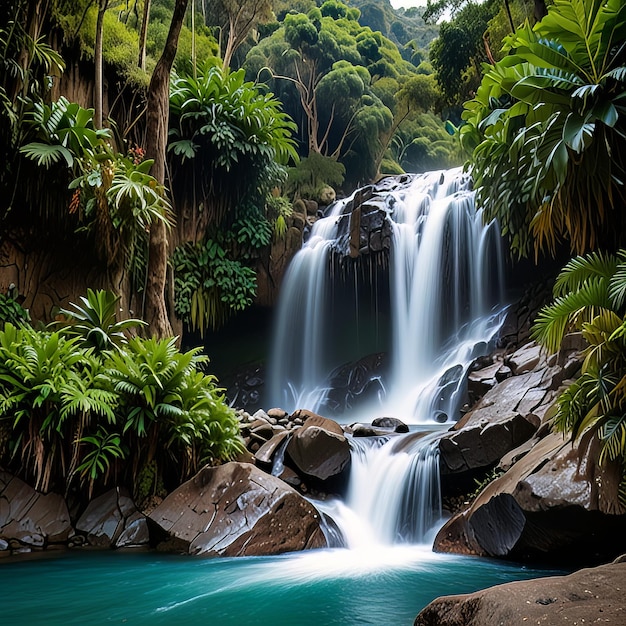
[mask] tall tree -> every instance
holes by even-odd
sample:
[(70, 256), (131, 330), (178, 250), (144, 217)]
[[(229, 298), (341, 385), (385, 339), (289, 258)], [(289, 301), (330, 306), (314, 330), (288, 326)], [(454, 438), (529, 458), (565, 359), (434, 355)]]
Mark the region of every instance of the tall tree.
[[(165, 159), (167, 142), (169, 111), (169, 94), (170, 76), (177, 49), (179, 36), (189, 0), (176, 0), (167, 39), (163, 52), (156, 65), (148, 88), (146, 122), (146, 157), (154, 160), (151, 173), (161, 185), (165, 183)], [(166, 304), (165, 294), (167, 271), (168, 247), (168, 235), (165, 223), (153, 223), (150, 228), (149, 247), (144, 318), (149, 323), (151, 335), (161, 338), (172, 334), (172, 327), (169, 320)]]
[[(224, 42), (223, 59), (223, 67), (228, 68), (236, 51), (243, 43), (248, 35), (258, 24), (268, 22), (272, 16), (272, 0), (213, 0), (210, 6), (211, 15), (209, 20), (221, 28), (220, 40)], [(203, 1), (203, 10), (207, 1)]]
[(95, 68), (94, 108), (95, 110), (95, 124), (98, 129), (102, 128), (103, 120), (103, 39), (104, 17), (105, 13), (108, 8), (110, 0), (98, 0), (98, 10), (96, 26), (94, 58)]
[(139, 55), (138, 64), (141, 69), (145, 71), (146, 57), (146, 52), (147, 30), (149, 19), (151, 0), (144, 0), (144, 4), (139, 39)]

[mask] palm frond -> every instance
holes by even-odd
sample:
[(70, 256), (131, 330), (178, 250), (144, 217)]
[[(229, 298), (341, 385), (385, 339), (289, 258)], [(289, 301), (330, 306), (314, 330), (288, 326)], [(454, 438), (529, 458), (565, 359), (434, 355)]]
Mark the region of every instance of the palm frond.
[(573, 328), (580, 328), (584, 322), (590, 321), (599, 309), (610, 309), (610, 301), (607, 291), (607, 279), (603, 278), (592, 277), (580, 285), (577, 291), (571, 292), (556, 298), (554, 303), (543, 308), (539, 313), (532, 329), (532, 338), (542, 344), (551, 352), (556, 352), (560, 347), (563, 337), (567, 331)]
[(583, 256), (578, 256), (570, 260), (559, 274), (556, 280), (553, 291), (555, 296), (562, 296), (568, 292), (578, 290), (584, 282), (591, 278), (605, 278), (609, 280), (613, 277), (618, 265), (618, 259), (613, 255), (605, 254), (599, 251), (595, 251)]

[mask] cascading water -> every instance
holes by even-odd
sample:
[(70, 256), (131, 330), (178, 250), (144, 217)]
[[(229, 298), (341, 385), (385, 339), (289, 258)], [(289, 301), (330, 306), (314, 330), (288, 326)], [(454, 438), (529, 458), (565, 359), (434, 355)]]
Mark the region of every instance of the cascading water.
[[(369, 421), (378, 415), (390, 415), (422, 428), (457, 418), (463, 400), (467, 370), (474, 358), (485, 353), (502, 320), (503, 265), (497, 224), (483, 225), (481, 212), (476, 210), (470, 178), (458, 170), (407, 177), (400, 183), (375, 189), (376, 199), (370, 203), (386, 223), (391, 234), (388, 254), (369, 275), (376, 284), (362, 285), (357, 269), (363, 261), (352, 254), (355, 237), (352, 213), (365, 205), (354, 196), (334, 204), (327, 216), (316, 222), (304, 247), (292, 260), (282, 286), (270, 371), (270, 403), (290, 409), (307, 408), (341, 421)], [(348, 547), (423, 543), (441, 517), (437, 436), (414, 432), (402, 437), (352, 439), (352, 466), (347, 500), (315, 504), (341, 528)], [(336, 350), (343, 338), (334, 329), (357, 328), (356, 334), (386, 335), (380, 325), (391, 325), (389, 344), (382, 349), (390, 354), (388, 370), (360, 381), (358, 372), (349, 376), (350, 385), (355, 380), (362, 389), (372, 382), (377, 393), (366, 405), (342, 414), (332, 414), (335, 374), (349, 348)], [(359, 308), (367, 288), (372, 295), (374, 331), (362, 321), (369, 315)], [(348, 230), (352, 253), (338, 261), (346, 273), (342, 281), (336, 280), (338, 250), (344, 248)], [(381, 265), (388, 273), (385, 290), (376, 281)], [(361, 224), (361, 212), (354, 223)]]
[[(502, 300), (503, 266), (497, 224), (483, 225), (481, 212), (476, 210), (470, 178), (458, 169), (419, 175), (378, 195), (392, 233), (387, 282), (391, 289), (378, 291), (372, 305), (377, 322), (374, 334), (384, 336), (378, 311), (389, 310), (391, 333), (390, 345), (382, 347), (391, 357), (390, 371), (377, 378), (379, 392), (374, 403), (361, 412), (369, 416), (393, 415), (410, 424), (440, 422), (442, 415), (455, 416), (460, 406), (464, 376), (470, 362), (487, 349), (487, 344), (499, 327), (500, 317), (492, 308)], [(355, 281), (344, 281), (337, 288), (331, 279), (332, 256), (339, 243), (339, 222), (352, 205), (352, 196), (334, 204), (328, 215), (314, 224), (308, 240), (290, 264), (282, 285), (269, 372), (269, 403), (287, 409), (306, 408), (342, 420), (324, 404), (332, 387), (332, 372), (342, 364), (335, 327), (358, 328), (364, 315), (358, 306), (345, 306), (346, 302), (359, 303), (363, 285), (358, 282), (355, 267), (361, 259), (346, 258), (344, 263), (354, 273)], [(387, 297), (389, 301), (381, 304), (380, 297)], [(356, 419), (352, 410), (349, 421)]]
[(345, 501), (316, 502), (317, 507), (333, 519), (341, 531), (347, 547), (351, 549), (370, 548), (375, 545), (386, 547), (399, 544), (421, 544), (427, 540), (431, 531), (442, 518), (438, 465), (439, 458), (436, 434), (412, 433), (408, 435), (373, 438), (355, 438), (351, 439), (352, 461), (349, 489)]

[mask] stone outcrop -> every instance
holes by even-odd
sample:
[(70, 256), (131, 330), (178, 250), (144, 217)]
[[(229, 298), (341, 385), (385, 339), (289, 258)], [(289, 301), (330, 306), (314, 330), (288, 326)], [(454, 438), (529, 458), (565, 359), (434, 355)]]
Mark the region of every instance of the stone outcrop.
[(485, 477), (492, 468), (503, 474), (485, 487), (468, 508), (454, 515), (437, 534), (434, 547), (437, 551), (526, 560), (549, 560), (583, 564), (612, 558), (616, 552), (626, 550), (626, 539), (619, 530), (626, 521), (626, 515), (618, 500), (619, 470), (609, 465), (599, 466), (597, 444), (590, 444), (588, 439), (573, 445), (558, 434), (552, 434), (546, 421), (549, 410), (560, 393), (580, 368), (580, 353), (584, 346), (580, 333), (565, 337), (558, 355), (548, 355), (534, 342), (527, 343), (513, 352), (480, 359), (469, 378), (475, 393), (486, 390), (483, 396), (440, 442), (440, 460), (444, 495), (454, 498), (456, 493), (451, 490), (461, 485), (470, 493), (473, 489), (467, 477)]
[(479, 495), (469, 508), (450, 519), (438, 533), (434, 545), (434, 550), (497, 557), (508, 557), (523, 560), (548, 558), (565, 562), (587, 562), (610, 557), (626, 548), (626, 538), (620, 530), (626, 523), (626, 515), (618, 500), (619, 468), (614, 466), (598, 465), (596, 447), (591, 446), (580, 449), (565, 441), (560, 433), (552, 433), (535, 442), (528, 452), (503, 475), (489, 484)]
[(414, 626), (493, 626), (531, 624), (544, 624), (552, 626), (570, 626), (576, 624), (626, 624), (626, 605), (624, 601), (626, 589), (626, 562), (618, 562), (593, 568), (581, 570), (570, 575), (514, 582), (496, 586), (471, 594), (441, 597), (433, 601), (422, 610), (414, 621)]
[(389, 189), (389, 184), (368, 186), (361, 189), (347, 202), (339, 219), (338, 228), (338, 235), (334, 248), (339, 255), (354, 258), (390, 250), (392, 237), (392, 229), (388, 217), (389, 207), (385, 196)]
[(150, 540), (148, 528), (145, 516), (137, 510), (131, 498), (124, 489), (112, 489), (91, 501), (76, 523), (76, 529), (85, 535), (90, 545), (105, 548), (119, 548), (147, 546)]
[(47, 548), (54, 544), (64, 544), (73, 532), (68, 509), (64, 499), (58, 494), (41, 494), (21, 480), (0, 469), (0, 556), (25, 552)]
[(300, 428), (304, 423), (305, 417), (301, 416), (297, 410), (292, 416), (282, 409), (278, 408), (273, 408), (266, 412), (260, 409), (251, 415), (244, 411), (240, 411), (239, 416), (241, 433), (247, 448), (252, 454), (256, 454), (258, 450), (275, 436), (279, 434)]
[(557, 395), (562, 382), (576, 373), (580, 366), (578, 355), (582, 345), (574, 339), (569, 339), (559, 355), (548, 355), (534, 342), (526, 345), (504, 358), (500, 356), (482, 367), (471, 372), (469, 384), (473, 386), (475, 394), (481, 386), (485, 393), (473, 408), (440, 440), (440, 460), (442, 479), (452, 475), (456, 479), (465, 474), (472, 476), (493, 468), (503, 457), (529, 440), (536, 432)]
[(216, 467), (205, 467), (197, 475), (170, 494), (149, 516), (150, 523), (154, 526), (155, 534), (163, 537), (158, 546), (160, 550), (175, 551), (198, 555), (217, 556), (267, 555), (327, 546), (321, 526), (321, 516), (314, 506), (281, 480), (263, 472), (251, 464), (231, 463)]
[(301, 428), (295, 431), (287, 446), (286, 452), (296, 469), (308, 476), (323, 480), (339, 476), (349, 465), (351, 456), (350, 447), (341, 427), (336, 422), (304, 410), (296, 412), (302, 417), (306, 416), (306, 420)]

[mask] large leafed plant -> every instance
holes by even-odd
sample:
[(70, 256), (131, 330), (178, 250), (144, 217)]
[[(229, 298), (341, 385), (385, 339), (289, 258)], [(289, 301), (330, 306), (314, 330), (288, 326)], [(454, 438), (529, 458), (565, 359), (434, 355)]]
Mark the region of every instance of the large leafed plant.
[[(8, 322), (0, 333), (0, 465), (15, 472), (43, 491), (85, 489), (89, 492), (101, 490), (108, 484), (126, 484), (139, 500), (161, 483), (173, 486), (192, 475), (205, 463), (215, 463), (229, 458), (243, 449), (236, 417), (233, 410), (227, 405), (214, 377), (203, 372), (207, 359), (194, 350), (180, 353), (173, 339), (156, 340), (126, 337), (124, 331), (138, 320), (116, 321), (112, 308), (117, 299), (110, 292), (94, 292), (66, 312), (71, 318), (67, 324), (57, 323), (58, 331), (36, 330), (26, 325), (18, 327)], [(146, 475), (152, 478), (145, 486)]]
[(521, 256), (542, 248), (554, 251), (559, 240), (566, 239), (574, 252), (580, 253), (594, 248), (600, 242), (606, 245), (618, 243), (624, 223), (622, 207), (626, 201), (626, 6), (622, 0), (555, 0), (546, 17), (532, 29), (526, 24), (506, 40), (507, 56), (493, 66), (489, 66), (475, 98), (465, 105), (462, 140), (472, 150), (471, 165), (480, 203), (484, 206), (486, 219), (498, 218), (504, 233), (509, 236), (513, 252)]

